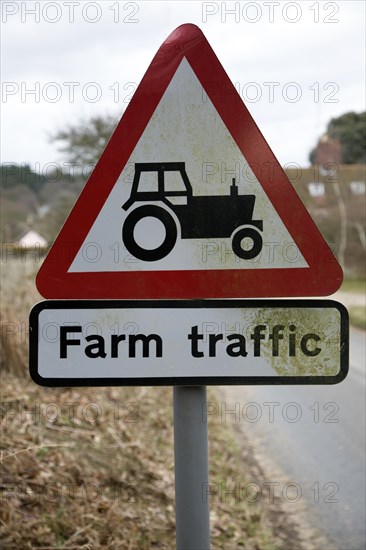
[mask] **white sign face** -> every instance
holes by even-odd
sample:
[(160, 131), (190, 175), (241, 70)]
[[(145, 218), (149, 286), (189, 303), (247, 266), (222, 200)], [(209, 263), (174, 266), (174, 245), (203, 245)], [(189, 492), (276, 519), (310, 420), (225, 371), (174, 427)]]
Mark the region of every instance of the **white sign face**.
[(340, 382), (346, 376), (348, 367), (348, 317), (345, 308), (336, 302), (315, 300), (273, 301), (218, 300), (214, 301), (149, 301), (46, 301), (34, 306), (30, 318), (30, 370), (33, 381), (47, 386), (112, 385), (255, 384), (290, 384), (303, 383), (320, 384)]
[[(198, 79), (187, 60), (183, 58), (160, 102), (70, 267), (69, 273), (100, 272), (172, 271), (245, 269), (308, 268), (308, 265), (288, 231)], [(232, 235), (239, 225), (250, 226), (252, 234), (261, 240), (253, 253), (244, 258), (233, 249)], [(173, 242), (150, 261), (143, 251), (158, 250), (166, 235), (179, 228)], [(156, 209), (149, 215), (141, 215), (141, 219), (132, 221), (133, 210), (145, 205)], [(241, 223), (235, 221), (234, 204), (241, 202)], [(171, 224), (165, 225), (159, 214), (162, 208)], [(131, 236), (121, 229), (134, 224)], [(225, 212), (226, 220), (220, 221), (220, 212)], [(248, 247), (254, 245), (248, 235)], [(252, 195), (255, 199), (253, 205), (249, 207)], [(231, 185), (235, 178), (235, 190)], [(192, 196), (187, 191), (191, 186)]]

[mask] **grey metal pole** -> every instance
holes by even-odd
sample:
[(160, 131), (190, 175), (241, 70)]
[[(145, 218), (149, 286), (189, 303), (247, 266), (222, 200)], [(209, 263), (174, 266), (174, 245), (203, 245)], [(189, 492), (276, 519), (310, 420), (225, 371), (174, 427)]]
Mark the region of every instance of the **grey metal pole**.
[(208, 436), (207, 421), (204, 413), (207, 400), (205, 386), (175, 386), (174, 391), (174, 438), (175, 472), (176, 518), (176, 550), (210, 550), (210, 533), (208, 483)]

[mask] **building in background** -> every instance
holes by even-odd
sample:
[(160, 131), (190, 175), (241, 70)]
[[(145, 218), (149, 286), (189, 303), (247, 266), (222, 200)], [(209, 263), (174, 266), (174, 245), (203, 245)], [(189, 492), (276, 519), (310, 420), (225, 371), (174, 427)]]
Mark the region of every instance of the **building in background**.
[(47, 241), (39, 233), (32, 229), (30, 229), (18, 239), (15, 244), (20, 248), (24, 250), (46, 249), (48, 245)]
[(342, 147), (340, 142), (338, 139), (330, 138), (328, 134), (324, 134), (320, 139), (316, 148), (315, 153), (315, 163), (319, 165), (319, 167), (326, 171), (331, 169), (331, 165), (337, 165), (341, 164), (342, 160)]

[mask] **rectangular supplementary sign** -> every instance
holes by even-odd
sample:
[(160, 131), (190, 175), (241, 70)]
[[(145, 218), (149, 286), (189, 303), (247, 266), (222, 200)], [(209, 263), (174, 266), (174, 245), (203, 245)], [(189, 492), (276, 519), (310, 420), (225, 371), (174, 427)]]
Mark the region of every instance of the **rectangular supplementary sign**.
[(329, 384), (341, 382), (348, 373), (348, 311), (339, 303), (328, 300), (225, 300), (169, 301), (49, 301), (38, 303), (30, 313), (30, 373), (36, 383), (47, 386), (178, 385), (275, 384)]

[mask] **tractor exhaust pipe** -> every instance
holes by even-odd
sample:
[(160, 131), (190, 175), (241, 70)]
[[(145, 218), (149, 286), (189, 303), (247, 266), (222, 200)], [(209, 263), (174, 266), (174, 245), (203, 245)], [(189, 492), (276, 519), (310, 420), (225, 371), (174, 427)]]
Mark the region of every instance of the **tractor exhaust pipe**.
[(235, 178), (232, 178), (232, 185), (230, 187), (230, 196), (233, 197), (237, 197), (238, 195), (238, 187), (235, 182)]

